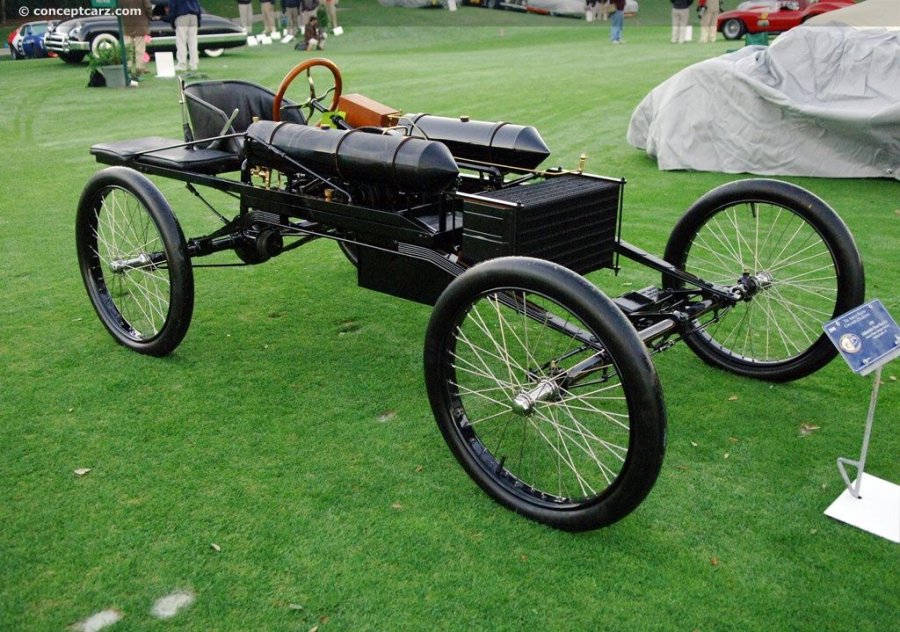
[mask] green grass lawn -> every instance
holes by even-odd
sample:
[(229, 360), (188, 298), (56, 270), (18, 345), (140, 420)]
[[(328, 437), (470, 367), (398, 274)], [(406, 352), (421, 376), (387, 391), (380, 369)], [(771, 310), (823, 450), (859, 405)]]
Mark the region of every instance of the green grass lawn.
[[(95, 142), (151, 135), (179, 136), (181, 127), (175, 81), (150, 79), (134, 90), (86, 89), (87, 69), (52, 60), (0, 62), (2, 149), (0, 220), (0, 367), (0, 630), (58, 630), (108, 607), (125, 614), (114, 630), (662, 630), (887, 630), (896, 617), (900, 587), (896, 545), (825, 517), (822, 512), (842, 491), (834, 459), (858, 455), (871, 381), (852, 375), (840, 359), (802, 382), (772, 386), (707, 368), (682, 344), (656, 358), (669, 412), (669, 448), (659, 481), (640, 509), (611, 528), (579, 535), (558, 532), (520, 518), (488, 499), (459, 468), (436, 429), (425, 394), (420, 357), (429, 308), (356, 288), (355, 272), (332, 243), (320, 241), (259, 267), (197, 270), (195, 319), (183, 344), (165, 360), (142, 357), (114, 344), (93, 314), (76, 267), (73, 221), (80, 189), (97, 167), (87, 150)], [(684, 66), (726, 51), (732, 44), (669, 46), (667, 28), (625, 24), (626, 47), (609, 46), (607, 26), (520, 16), (521, 24), (455, 28), (450, 12), (423, 12), (442, 27), (354, 25), (358, 3), (344, 1), (345, 36), (329, 40), (327, 55), (343, 68), (345, 86), (400, 109), (535, 124), (554, 153), (548, 163), (574, 167), (584, 151), (591, 171), (627, 177), (623, 237), (657, 254), (682, 210), (708, 189), (736, 177), (717, 173), (659, 172), (654, 162), (624, 142), (630, 113), (650, 89)], [(900, 317), (897, 182), (790, 178), (831, 202), (854, 232), (867, 269), (867, 291)], [(285, 45), (233, 50), (200, 66), (212, 78), (242, 78), (273, 87), (303, 55)], [(891, 427), (900, 409), (896, 364), (886, 368), (867, 471), (900, 482), (900, 435)], [(189, 234), (209, 230), (218, 222), (178, 183), (157, 180)], [(197, 601), (168, 625), (149, 616), (154, 600), (178, 589), (194, 592)], [(626, 263), (622, 275), (596, 274), (593, 280), (610, 293), (654, 283), (654, 275)], [(458, 12), (467, 21), (488, 12), (473, 8)], [(235, 210), (228, 200), (212, 196), (223, 209)]]

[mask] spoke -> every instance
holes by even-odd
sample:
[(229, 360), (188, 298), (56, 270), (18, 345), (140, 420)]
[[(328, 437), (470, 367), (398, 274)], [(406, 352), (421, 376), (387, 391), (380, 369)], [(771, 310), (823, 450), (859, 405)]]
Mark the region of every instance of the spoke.
[(684, 266), (705, 279), (725, 283), (735, 283), (742, 273), (767, 274), (771, 278), (749, 302), (740, 304), (714, 321), (707, 323), (701, 335), (722, 352), (744, 360), (771, 362), (788, 360), (801, 354), (820, 338), (819, 326), (831, 317), (838, 292), (836, 268), (832, 254), (818, 232), (801, 216), (777, 204), (748, 202), (732, 206), (712, 215), (702, 226), (689, 246)]
[(462, 386), (455, 382), (450, 383), (456, 386), (461, 394), (466, 395), (471, 395), (505, 408), (505, 412), (511, 411), (512, 409), (508, 403), (494, 398), (487, 395), (485, 389), (481, 389), (477, 390)]
[[(585, 381), (561, 387), (570, 377), (568, 371), (598, 355), (599, 340), (587, 345), (586, 337), (593, 335), (585, 324), (568, 310), (544, 296), (519, 289), (503, 288), (475, 299), (451, 334), (456, 338), (448, 357), (453, 377), (447, 380), (453, 414), (464, 437), (465, 448), (516, 493), (534, 497), (539, 503), (554, 498), (578, 503), (596, 496), (616, 481), (629, 453), (631, 422), (624, 386), (610, 363), (584, 374)], [(520, 395), (538, 396), (525, 412), (513, 400)], [(553, 388), (540, 387), (549, 383)]]
[(96, 212), (96, 225), (92, 230), (96, 245), (93, 250), (104, 269), (103, 276), (109, 296), (119, 316), (128, 324), (135, 334), (145, 338), (157, 335), (165, 325), (170, 305), (171, 280), (164, 261), (150, 265), (130, 267), (113, 272), (113, 266), (117, 261), (136, 260), (142, 256), (158, 258), (165, 253), (161, 235), (154, 221), (139, 199), (126, 190), (112, 186), (103, 196)]
[(563, 454), (555, 442), (550, 440), (536, 421), (534, 417), (530, 417), (530, 422), (532, 426), (551, 449), (556, 454), (558, 467), (564, 464), (574, 476), (581, 489), (584, 496), (588, 496), (587, 490), (590, 490), (591, 494), (595, 493), (594, 491), (571, 461), (567, 459), (568, 454)]

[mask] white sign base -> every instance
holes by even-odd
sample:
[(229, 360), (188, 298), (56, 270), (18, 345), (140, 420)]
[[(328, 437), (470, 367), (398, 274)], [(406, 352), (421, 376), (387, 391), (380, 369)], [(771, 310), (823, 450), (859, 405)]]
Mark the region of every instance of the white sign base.
[(176, 77), (174, 55), (170, 52), (157, 52), (155, 55), (155, 63), (157, 71), (156, 77), (161, 78), (172, 78)]
[(828, 516), (889, 540), (895, 543), (900, 543), (900, 486), (867, 474), (863, 473), (859, 482), (860, 499), (855, 497), (850, 489), (846, 489), (828, 508), (824, 513)]

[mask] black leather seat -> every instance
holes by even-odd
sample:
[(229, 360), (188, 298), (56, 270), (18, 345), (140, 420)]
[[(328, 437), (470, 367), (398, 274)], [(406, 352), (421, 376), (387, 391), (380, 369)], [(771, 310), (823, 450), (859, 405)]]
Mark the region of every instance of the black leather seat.
[[(224, 134), (244, 133), (254, 120), (272, 120), (272, 109), (275, 93), (264, 87), (248, 82), (235, 80), (204, 81), (187, 84), (184, 88), (184, 95), (195, 141), (223, 135), (223, 130), (236, 108), (237, 115)], [(243, 151), (243, 142), (241, 137), (222, 140), (216, 147), (239, 154)], [(305, 119), (299, 109), (282, 109), (282, 120), (293, 123), (306, 124)], [(283, 99), (282, 106), (294, 106), (293, 102)]]
[[(271, 120), (275, 93), (264, 87), (244, 81), (228, 80), (196, 82), (186, 85), (183, 90), (194, 142), (232, 134), (243, 134), (255, 120)], [(244, 139), (240, 136), (201, 142), (188, 146), (176, 147), (184, 144), (184, 140), (155, 136), (93, 145), (90, 151), (100, 163), (116, 165), (125, 165), (136, 162), (186, 171), (208, 174), (217, 174), (239, 169), (242, 164)], [(282, 114), (283, 121), (305, 125), (305, 119), (299, 110), (290, 108), (294, 103), (284, 99)], [(234, 120), (229, 124), (233, 111), (237, 110)]]

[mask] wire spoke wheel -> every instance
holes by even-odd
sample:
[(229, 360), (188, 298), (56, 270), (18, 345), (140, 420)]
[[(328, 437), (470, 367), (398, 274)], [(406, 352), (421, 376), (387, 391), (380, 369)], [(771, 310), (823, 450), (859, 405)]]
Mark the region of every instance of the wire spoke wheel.
[[(658, 473), (665, 442), (665, 418), (658, 383), (646, 352), (629, 323), (601, 293), (572, 272), (546, 262), (519, 258), (482, 264), (463, 275), (441, 297), (430, 324), (426, 344), (426, 376), (434, 412), (446, 441), (471, 477), (495, 499), (530, 518), (568, 530), (592, 529), (612, 522), (632, 511), (648, 493)], [(606, 319), (619, 315), (615, 327)]]
[(193, 281), (184, 238), (171, 210), (158, 190), (143, 176), (127, 169), (115, 168), (98, 173), (88, 184), (82, 196), (77, 217), (77, 246), (82, 275), (90, 298), (102, 322), (117, 341), (137, 351), (154, 355), (163, 355), (171, 351), (182, 340), (190, 321), (193, 304)]
[(94, 252), (102, 267), (111, 299), (115, 302), (122, 317), (137, 339), (147, 339), (158, 335), (165, 324), (168, 314), (171, 285), (167, 262), (164, 258), (162, 240), (158, 230), (137, 199), (122, 189), (110, 188), (103, 197), (98, 215), (98, 225), (95, 231), (96, 245)]
[(833, 357), (835, 351), (823, 334), (822, 324), (861, 302), (864, 294), (863, 268), (851, 236), (841, 220), (824, 202), (797, 187), (780, 182), (747, 180), (720, 188), (700, 200), (676, 226), (666, 251), (666, 259), (702, 279), (730, 287), (739, 283), (749, 290), (746, 298), (726, 312), (720, 312), (717, 320), (692, 323), (687, 341), (705, 360), (737, 372), (774, 380), (791, 379), (811, 373)]

